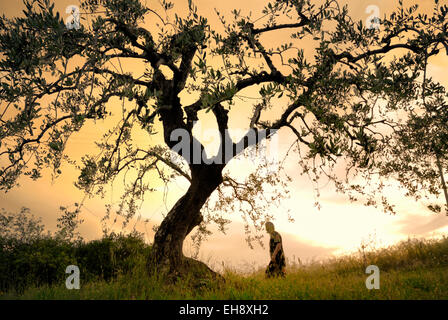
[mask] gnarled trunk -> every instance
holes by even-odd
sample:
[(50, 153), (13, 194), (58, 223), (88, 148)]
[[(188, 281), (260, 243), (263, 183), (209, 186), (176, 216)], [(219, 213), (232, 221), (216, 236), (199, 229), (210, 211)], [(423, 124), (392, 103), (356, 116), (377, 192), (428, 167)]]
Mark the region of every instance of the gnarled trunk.
[[(222, 181), (221, 167), (214, 165), (202, 165), (191, 165), (192, 181), (190, 186), (186, 193), (179, 199), (162, 222), (155, 235), (152, 251), (151, 261), (158, 269), (171, 274), (178, 274), (188, 270), (195, 263), (190, 259), (185, 258), (182, 251), (184, 240), (194, 227), (198, 226), (203, 220), (200, 210), (209, 197), (212, 193)], [(201, 268), (211, 270), (202, 263), (197, 262), (197, 265), (202, 264)]]

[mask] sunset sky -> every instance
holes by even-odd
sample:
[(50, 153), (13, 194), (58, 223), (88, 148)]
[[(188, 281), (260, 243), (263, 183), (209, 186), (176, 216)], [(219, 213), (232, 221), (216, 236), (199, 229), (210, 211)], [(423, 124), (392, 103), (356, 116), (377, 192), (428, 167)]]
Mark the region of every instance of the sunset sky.
[[(363, 243), (370, 243), (377, 247), (389, 245), (409, 237), (438, 237), (448, 232), (448, 217), (442, 214), (436, 215), (426, 208), (427, 202), (404, 198), (404, 191), (393, 189), (387, 192), (396, 208), (398, 215), (388, 215), (381, 210), (349, 202), (346, 196), (337, 194), (334, 190), (334, 185), (322, 179), (319, 183), (321, 210), (313, 206), (316, 201), (315, 187), (306, 176), (301, 176), (293, 155), (286, 165), (286, 170), (294, 181), (288, 186), (292, 196), (278, 207), (269, 208), (276, 215), (275, 226), (282, 236), (285, 253), (288, 259), (300, 259), (304, 261), (323, 258), (356, 250)], [(66, 165), (62, 176), (52, 183), (49, 170), (38, 182), (25, 178), (20, 179), (20, 186), (6, 193), (0, 192), (0, 207), (10, 211), (18, 211), (22, 206), (30, 208), (34, 215), (41, 218), (48, 229), (55, 230), (60, 206), (82, 201), (83, 195), (73, 184), (79, 173)], [(253, 250), (246, 244), (242, 219), (238, 213), (225, 217), (232, 220), (226, 235), (220, 234), (213, 225), (210, 230), (216, 231), (201, 248), (199, 258), (218, 268), (222, 261), (227, 265), (242, 268), (267, 264), (269, 257), (267, 246), (263, 248), (256, 244)], [(147, 197), (140, 211), (141, 220), (149, 219), (149, 224), (138, 222), (136, 228), (145, 234), (147, 241), (153, 241), (152, 225), (160, 223), (162, 217), (186, 190), (188, 186), (186, 179), (180, 179), (171, 185), (166, 204), (163, 200), (163, 188), (160, 182), (154, 182), (161, 191)], [(118, 203), (122, 188), (119, 178), (105, 199), (86, 199), (81, 216), (84, 221), (79, 230), (86, 240), (101, 237), (101, 220), (105, 211), (104, 205), (108, 202)], [(261, 11), (265, 2), (260, 0), (235, 1), (195, 0), (200, 14), (208, 18), (211, 25), (219, 25), (214, 9), (227, 16), (235, 7), (245, 13), (251, 11), (254, 17), (261, 16)], [(66, 149), (71, 157), (78, 160), (87, 152), (95, 153), (94, 141), (100, 137), (103, 129), (109, 128), (112, 122), (87, 124), (80, 132), (73, 135)], [(378, 6), (381, 16), (399, 4), (397, 0), (347, 0), (340, 3), (348, 3), (352, 17), (365, 21), (370, 14), (365, 11), (371, 5)], [(231, 126), (235, 129), (247, 128), (253, 101), (241, 98), (236, 104), (240, 109), (235, 108), (230, 112)], [(448, 87), (448, 57), (441, 54), (430, 60), (430, 75)], [(22, 14), (22, 1), (0, 1), (0, 13), (9, 17)], [(289, 130), (281, 130), (280, 135), (280, 153), (284, 153), (295, 139)], [(66, 17), (65, 8), (70, 5), (77, 5), (77, 0), (56, 0), (56, 10)], [(203, 125), (195, 130), (198, 135), (212, 124), (211, 115), (204, 113), (201, 118)], [(172, 0), (176, 12), (185, 12), (188, 0)], [(237, 176), (250, 169), (240, 164), (230, 165), (231, 172)], [(143, 135), (138, 140), (145, 144), (160, 142), (160, 134), (149, 142), (148, 137)], [(264, 41), (288, 42), (288, 38), (278, 38), (278, 34), (267, 37)], [(257, 96), (256, 88), (242, 91), (241, 96)], [(157, 0), (146, 0), (147, 6), (156, 9), (160, 8)], [(424, 8), (432, 8), (433, 0), (417, 1)], [(137, 70), (140, 66), (129, 63), (124, 67), (128, 70)], [(191, 253), (190, 240), (183, 246), (186, 254)], [(295, 221), (290, 223), (286, 213), (289, 209)], [(185, 102), (192, 97), (184, 96), (181, 101)], [(263, 242), (268, 244), (269, 238), (267, 233)], [(404, 1), (406, 6), (417, 2)], [(120, 230), (118, 222), (113, 228)]]

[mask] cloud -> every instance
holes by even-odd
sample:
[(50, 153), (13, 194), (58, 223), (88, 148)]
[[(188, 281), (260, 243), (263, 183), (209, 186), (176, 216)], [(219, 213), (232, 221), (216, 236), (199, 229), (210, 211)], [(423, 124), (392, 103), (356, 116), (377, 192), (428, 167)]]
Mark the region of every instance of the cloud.
[(397, 224), (399, 227), (399, 232), (408, 235), (417, 235), (422, 236), (435, 231), (448, 225), (448, 220), (446, 216), (442, 214), (436, 214), (431, 214), (423, 215), (413, 214), (409, 214), (404, 218), (397, 222)]

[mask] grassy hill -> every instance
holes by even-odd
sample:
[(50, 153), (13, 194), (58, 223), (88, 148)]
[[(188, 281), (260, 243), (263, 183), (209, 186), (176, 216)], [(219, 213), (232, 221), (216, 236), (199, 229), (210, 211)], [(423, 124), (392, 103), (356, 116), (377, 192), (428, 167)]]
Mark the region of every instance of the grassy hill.
[[(85, 280), (81, 277), (81, 288), (77, 290), (67, 290), (64, 279), (56, 283), (28, 286), (20, 292), (12, 289), (0, 294), (0, 299), (448, 299), (448, 237), (436, 240), (423, 240), (411, 239), (390, 247), (366, 252), (361, 250), (359, 253), (304, 265), (296, 263), (290, 263), (287, 268), (287, 277), (277, 279), (265, 279), (263, 270), (259, 270), (249, 275), (243, 275), (227, 269), (223, 274), (226, 280), (224, 284), (205, 280), (189, 279), (182, 280), (174, 285), (168, 285), (156, 277), (147, 277), (144, 268), (145, 254), (132, 254), (132, 268), (117, 272), (115, 276), (105, 279), (101, 277), (97, 279)], [(367, 265), (377, 265), (380, 270), (380, 289), (367, 290), (365, 282), (368, 276), (365, 272)]]

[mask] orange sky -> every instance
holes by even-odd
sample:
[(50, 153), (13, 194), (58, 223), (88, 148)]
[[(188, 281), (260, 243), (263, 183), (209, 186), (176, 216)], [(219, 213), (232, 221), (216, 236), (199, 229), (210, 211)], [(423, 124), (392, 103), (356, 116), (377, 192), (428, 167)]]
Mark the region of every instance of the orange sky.
[[(290, 186), (291, 199), (284, 201), (280, 208), (271, 208), (276, 216), (275, 224), (278, 231), (282, 234), (286, 256), (290, 259), (299, 257), (304, 261), (314, 258), (320, 258), (356, 249), (364, 241), (372, 241), (378, 246), (390, 244), (410, 236), (426, 237), (442, 235), (448, 231), (448, 217), (441, 215), (435, 215), (427, 210), (424, 203), (404, 198), (403, 193), (397, 190), (390, 190), (389, 195), (393, 195), (399, 214), (395, 216), (387, 215), (379, 209), (367, 208), (359, 204), (348, 202), (346, 197), (335, 193), (332, 184), (326, 185), (324, 178), (320, 183), (320, 200), (322, 207), (319, 211), (314, 205), (315, 195), (311, 182), (304, 176), (300, 176), (295, 162), (287, 162), (286, 170), (294, 179)], [(22, 206), (29, 207), (34, 215), (42, 218), (46, 226), (51, 230), (55, 229), (59, 206), (72, 204), (82, 199), (83, 194), (72, 185), (79, 173), (69, 168), (63, 168), (64, 174), (52, 184), (49, 174), (36, 182), (25, 179), (20, 180), (21, 186), (6, 193), (0, 193), (0, 206), (11, 211), (18, 211)], [(201, 248), (200, 258), (219, 268), (221, 262), (240, 268), (268, 263), (267, 249), (256, 246), (252, 251), (244, 241), (243, 219), (236, 213), (227, 218), (232, 220), (227, 235), (215, 232)], [(160, 222), (162, 216), (186, 190), (188, 185), (186, 179), (180, 179), (170, 186), (170, 192), (165, 205), (162, 199), (162, 191), (147, 197), (140, 211), (142, 218), (151, 220), (148, 226), (138, 222), (138, 229), (144, 233), (150, 242), (153, 238), (152, 225)], [(101, 234), (100, 220), (103, 216), (105, 201), (118, 203), (121, 187), (118, 179), (105, 199), (91, 199), (86, 201), (82, 216), (85, 221), (79, 230), (86, 239), (98, 238)], [(260, 16), (264, 1), (256, 0), (237, 1), (233, 0), (221, 1), (197, 0), (193, 2), (199, 7), (199, 13), (207, 17), (212, 24), (217, 23), (214, 7), (224, 15), (235, 8), (239, 8), (244, 12), (252, 11), (254, 17)], [(110, 126), (111, 122), (88, 124), (78, 133), (72, 136), (67, 147), (69, 155), (76, 159), (88, 152), (94, 150), (95, 137), (100, 137), (103, 129)], [(396, 5), (399, 1), (371, 0), (350, 0), (340, 2), (349, 4), (349, 8), (354, 18), (366, 20), (369, 15), (365, 9), (371, 5), (377, 5), (381, 16)], [(430, 60), (430, 72), (433, 77), (448, 86), (448, 80), (446, 76), (447, 58), (441, 55)], [(231, 120), (230, 126), (234, 128), (247, 128), (251, 106), (244, 108), (233, 108), (229, 115)], [(20, 1), (7, 2), (3, 0), (0, 4), (0, 13), (9, 16), (21, 14), (22, 5)], [(281, 149), (284, 153), (294, 139), (290, 132), (281, 130)], [(74, 0), (57, 0), (55, 9), (65, 16), (65, 8), (69, 5), (78, 3)], [(228, 166), (233, 174), (247, 170), (240, 162)], [(176, 12), (185, 10), (188, 0), (174, 0)], [(205, 130), (213, 121), (204, 114), (201, 120)], [(262, 40), (282, 43), (283, 39), (277, 35)], [(256, 96), (256, 89), (250, 89), (241, 94), (245, 96)], [(285, 212), (290, 209), (295, 222), (289, 223)], [(148, 136), (140, 135), (138, 143), (148, 144)], [(147, 5), (158, 7), (156, 0), (146, 0)], [(129, 63), (126, 67), (137, 73), (139, 68)], [(189, 240), (183, 248), (187, 254), (191, 251)], [(422, 6), (429, 6), (433, 1), (417, 1)], [(240, 101), (239, 105), (245, 106), (248, 102)], [(160, 141), (160, 136), (151, 142)], [(267, 235), (263, 242), (268, 243)], [(184, 101), (192, 97), (183, 97)]]

